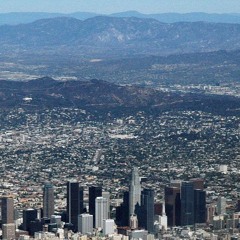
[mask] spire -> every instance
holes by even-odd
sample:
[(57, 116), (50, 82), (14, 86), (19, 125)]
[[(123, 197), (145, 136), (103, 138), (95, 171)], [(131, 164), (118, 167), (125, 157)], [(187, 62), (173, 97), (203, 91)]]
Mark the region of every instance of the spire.
[(163, 203), (162, 206), (162, 216), (166, 216), (165, 207), (165, 203)]

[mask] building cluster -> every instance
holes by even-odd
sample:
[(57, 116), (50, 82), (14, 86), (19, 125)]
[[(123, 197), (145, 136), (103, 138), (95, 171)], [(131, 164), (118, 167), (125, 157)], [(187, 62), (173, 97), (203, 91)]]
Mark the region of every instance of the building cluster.
[(84, 188), (80, 186), (79, 182), (73, 181), (67, 182), (66, 187), (67, 191), (66, 196), (66, 209), (61, 212), (56, 212), (55, 207), (55, 189), (53, 185), (49, 183), (45, 183), (43, 189), (43, 207), (39, 209), (30, 208), (26, 209), (18, 209), (14, 208), (14, 200), (12, 196), (3, 196), (1, 199), (1, 212), (2, 240), (19, 239), (23, 240), (34, 239), (78, 239), (82, 240), (95, 239), (127, 240), (136, 239), (150, 240), (157, 239), (226, 239), (240, 239), (240, 204), (240, 200), (235, 211), (229, 211), (226, 197), (220, 196), (214, 200), (209, 197), (204, 184), (204, 179), (200, 178), (192, 178), (187, 181), (177, 180), (172, 180), (164, 188), (164, 200), (160, 202), (157, 198), (153, 189), (142, 187), (144, 179), (139, 176), (138, 167), (133, 167), (128, 191), (124, 191), (122, 200), (113, 199), (110, 193), (103, 190), (101, 186), (89, 186), (87, 195)]
[[(100, 114), (73, 108), (69, 109), (57, 108), (35, 112), (18, 109), (7, 112), (1, 112), (0, 128), (0, 191), (2, 196), (12, 196), (14, 204), (14, 221), (8, 222), (15, 225), (17, 238), (27, 232), (30, 237), (42, 238), (59, 237), (105, 237), (104, 224), (117, 226), (113, 235), (120, 234), (125, 237), (142, 238), (154, 236), (156, 238), (208, 238), (238, 236), (238, 213), (240, 209), (239, 195), (240, 187), (240, 157), (239, 132), (240, 134), (239, 116), (222, 116), (199, 111), (176, 111), (150, 114), (143, 111), (121, 115), (106, 114), (105, 118)], [(100, 227), (96, 228), (95, 201), (91, 202), (92, 196), (100, 197), (98, 204), (110, 212), (103, 211), (106, 222), (97, 223)], [(76, 232), (80, 221), (87, 222), (88, 227), (93, 222), (93, 235)], [(71, 197), (79, 200), (79, 209), (70, 211), (72, 204), (68, 204), (67, 199), (71, 198), (70, 191), (77, 192), (79, 187), (79, 193)], [(32, 215), (29, 231), (23, 226), (28, 215)], [(204, 184), (195, 187), (196, 178), (204, 179)], [(2, 227), (4, 236), (7, 227), (3, 221)], [(206, 198), (205, 215), (203, 209), (204, 198)], [(183, 219), (183, 212), (187, 213), (188, 219)], [(54, 212), (53, 205), (42, 204), (48, 202), (54, 202)], [(131, 171), (133, 166), (138, 167), (138, 171)], [(66, 185), (75, 181), (80, 184)], [(193, 196), (185, 200), (184, 195)], [(150, 221), (154, 215), (154, 222)], [(154, 213), (151, 209), (154, 204)], [(91, 186), (101, 186), (101, 190), (97, 187)], [(221, 212), (219, 206), (223, 206)]]

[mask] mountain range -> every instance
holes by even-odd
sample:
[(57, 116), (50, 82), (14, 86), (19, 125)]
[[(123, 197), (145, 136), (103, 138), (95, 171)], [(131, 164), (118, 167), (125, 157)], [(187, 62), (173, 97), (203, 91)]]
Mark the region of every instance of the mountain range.
[(123, 17), (128, 17), (149, 18), (156, 19), (156, 20), (167, 23), (182, 22), (191, 22), (202, 21), (220, 23), (240, 23), (240, 14), (216, 14), (212, 13), (212, 14), (200, 12), (186, 13), (183, 14), (179, 13), (168, 13), (150, 14), (146, 14), (140, 13), (136, 11), (129, 11), (125, 12), (115, 13), (108, 15), (100, 14), (88, 12), (78, 12), (66, 14), (60, 13), (35, 12), (20, 12), (4, 13), (0, 13), (0, 25), (8, 24), (9, 25), (14, 25), (19, 24), (30, 23), (37, 20), (49, 18), (60, 17), (71, 17), (76, 18), (80, 20), (86, 20), (86, 19), (102, 15), (102, 16)]
[(3, 49), (8, 49), (12, 50), (13, 48), (22, 49), (55, 48), (59, 51), (63, 48), (72, 48), (73, 51), (78, 51), (83, 54), (86, 52), (96, 53), (94, 52), (107, 53), (146, 54), (157, 54), (161, 55), (175, 53), (198, 52), (203, 52), (219, 50), (232, 50), (240, 48), (240, 24), (196, 22), (192, 23), (187, 22), (171, 23), (163, 23), (153, 19), (147, 19), (131, 17), (123, 17), (125, 18), (100, 16), (98, 17), (90, 18), (83, 21), (75, 18), (61, 17), (38, 20), (32, 23), (13, 26), (7, 25), (0, 26), (0, 43)]

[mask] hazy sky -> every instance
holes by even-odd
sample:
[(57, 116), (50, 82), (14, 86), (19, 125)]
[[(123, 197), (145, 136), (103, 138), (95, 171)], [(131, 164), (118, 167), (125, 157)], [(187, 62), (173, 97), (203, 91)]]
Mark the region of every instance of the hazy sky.
[(63, 12), (67, 13), (71, 12), (84, 11), (100, 13), (109, 13), (125, 11), (131, 10), (135, 10), (144, 13), (180, 12), (182, 13), (187, 12), (197, 12), (220, 13), (240, 13), (240, 0), (0, 0), (0, 12), (26, 12), (30, 11), (37, 12)]

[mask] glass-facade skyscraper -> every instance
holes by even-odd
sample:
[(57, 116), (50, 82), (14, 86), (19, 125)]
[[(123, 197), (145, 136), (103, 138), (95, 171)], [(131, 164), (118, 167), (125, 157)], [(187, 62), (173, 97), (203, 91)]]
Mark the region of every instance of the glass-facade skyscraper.
[(53, 184), (47, 183), (46, 182), (43, 188), (43, 217), (50, 218), (51, 218), (52, 215), (54, 215), (54, 189), (52, 185)]
[(97, 197), (101, 197), (102, 195), (102, 188), (98, 186), (92, 186), (90, 187), (89, 188), (89, 212), (92, 216), (93, 214), (93, 224), (95, 227), (95, 200)]
[(134, 167), (132, 173), (132, 175), (129, 190), (129, 214), (131, 215), (135, 213), (135, 207), (138, 203), (140, 206), (141, 202), (141, 187), (140, 180), (139, 176), (138, 169), (137, 167)]
[(194, 216), (194, 184), (193, 182), (185, 181), (187, 182), (182, 182), (181, 189), (181, 225), (184, 226), (189, 225), (193, 225), (195, 217)]
[(73, 224), (75, 230), (77, 230), (78, 226), (78, 215), (82, 213), (83, 213), (83, 188), (81, 187), (79, 187), (79, 183), (77, 182), (68, 182), (67, 185), (67, 216), (68, 222)]
[(144, 189), (141, 193), (141, 205), (139, 215), (139, 225), (140, 227), (144, 227), (150, 233), (154, 233), (154, 190), (150, 189)]

